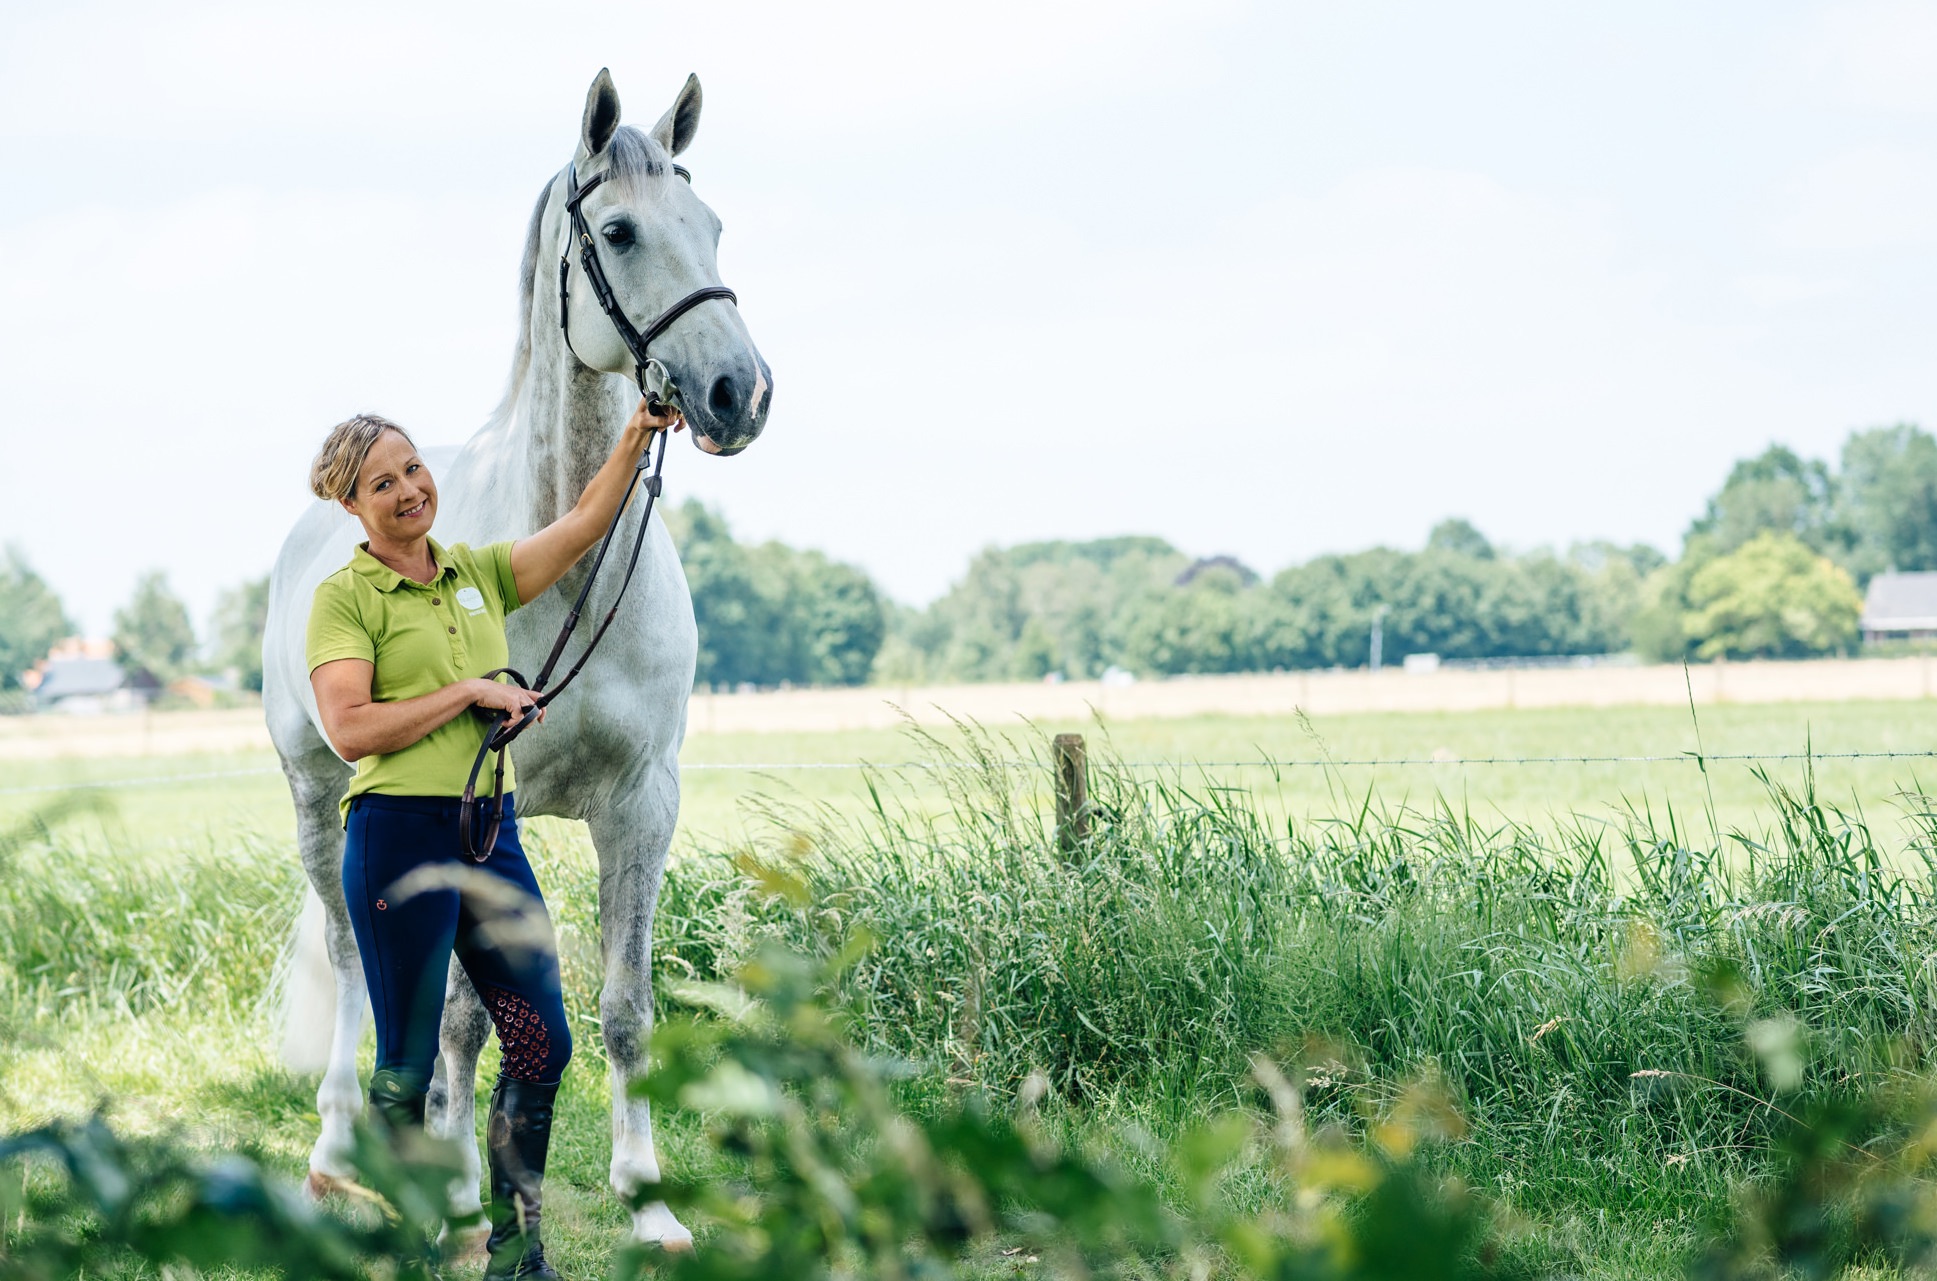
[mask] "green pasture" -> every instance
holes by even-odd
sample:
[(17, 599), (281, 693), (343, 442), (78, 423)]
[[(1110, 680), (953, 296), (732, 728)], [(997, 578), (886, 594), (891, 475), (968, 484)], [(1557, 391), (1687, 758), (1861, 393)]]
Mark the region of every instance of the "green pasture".
[[(1440, 797), (1480, 820), (1540, 822), (1564, 815), (1604, 820), (1639, 805), (1706, 823), (1710, 807), (1722, 828), (1753, 822), (1765, 795), (1748, 761), (1718, 760), (1702, 771), (1695, 755), (1820, 753), (1813, 766), (1821, 795), (1865, 806), (1887, 844), (1900, 835), (1887, 816), (1895, 795), (1937, 775), (1937, 759), (1836, 759), (1846, 752), (1937, 752), (1937, 701), (1875, 703), (1730, 705), (1700, 709), (1641, 707), (1338, 715), (1301, 723), (1291, 718), (1222, 716), (1112, 723), (987, 726), (1023, 750), (1041, 750), (1054, 732), (1086, 731), (1093, 751), (1128, 762), (1142, 775), (1168, 771), (1180, 778), (1246, 789), (1272, 815), (1303, 818), (1340, 813), (1371, 793), (1387, 805), (1429, 808)], [(159, 757), (0, 762), (0, 819), (28, 814), (56, 793), (14, 789), (113, 785), (66, 798), (90, 810), (83, 823), (122, 853), (188, 841), (198, 847), (244, 836), (280, 841), (293, 829), (288, 800), (272, 752)], [(944, 794), (932, 770), (893, 770), (923, 755), (905, 732), (887, 730), (825, 733), (694, 734), (685, 745), (680, 852), (721, 847), (742, 840), (771, 801), (853, 810), (866, 805), (863, 765), (896, 774), (901, 793), (938, 799)], [(1655, 762), (1481, 764), (1482, 759), (1667, 756)], [(1777, 774), (1795, 774), (1800, 761), (1767, 761)], [(1412, 760), (1432, 763), (1374, 766), (1350, 762)], [(1309, 762), (1347, 762), (1328, 769)]]
[[(1694, 753), (1697, 728), (1684, 709), (1327, 717), (1313, 724), (1231, 717), (1013, 729), (1008, 737), (882, 733), (694, 736), (687, 764), (875, 763), (879, 770), (689, 770), (679, 856), (663, 895), (656, 958), (661, 979), (726, 977), (765, 941), (824, 956), (861, 928), (877, 942), (834, 992), (864, 1047), (917, 1065), (901, 1094), (911, 1108), (968, 1082), (1006, 1101), (1036, 1072), (1050, 1083), (1044, 1114), (1060, 1134), (1155, 1175), (1153, 1151), (1226, 1109), (1258, 1106), (1246, 1063), (1259, 1052), (1305, 1071), (1314, 1123), (1366, 1128), (1421, 1081), (1445, 1091), (1467, 1129), (1429, 1159), (1490, 1199), (1503, 1245), (1533, 1276), (1676, 1277), (1742, 1185), (1768, 1173), (1781, 1127), (1774, 1103), (1914, 1077), (1937, 1030), (1937, 901), (1923, 859), (1934, 846), (1914, 760), (1785, 762), (1759, 780), (1745, 763), (1462, 765), (1478, 757)], [(260, 1153), (296, 1175), (314, 1133), (313, 1083), (278, 1066), (265, 993), (300, 890), (286, 792), (263, 754), (11, 763), (0, 803), (0, 1132), (102, 1106), (126, 1128)], [(558, 920), (579, 1055), (563, 1096), (550, 1219), (566, 1275), (597, 1276), (624, 1223), (604, 1181), (608, 1111), (598, 1034), (594, 859), (577, 825), (537, 819), (527, 839)], [(1700, 713), (1703, 751), (1922, 751), (1937, 745), (1937, 703), (1723, 707)], [(1060, 729), (1090, 732), (1100, 821), (1091, 849), (1066, 862), (1044, 834), (1044, 771), (1006, 768)], [(738, 1176), (694, 1115), (658, 1118), (668, 1168), (721, 1180)], [(1233, 767), (1215, 761), (1439, 757), (1438, 765)], [(1759, 1044), (1784, 1031), (1807, 1085), (1774, 1085)], [(1226, 1178), (1223, 1194), (1250, 1205), (1273, 1194), (1263, 1165)], [(765, 896), (748, 856), (806, 886), (806, 903)], [(1703, 976), (1739, 973), (1746, 995), (1721, 1001)], [(1024, 1267), (992, 1251), (980, 1272), (1016, 1276)], [(101, 790), (83, 785), (167, 775), (172, 781)]]

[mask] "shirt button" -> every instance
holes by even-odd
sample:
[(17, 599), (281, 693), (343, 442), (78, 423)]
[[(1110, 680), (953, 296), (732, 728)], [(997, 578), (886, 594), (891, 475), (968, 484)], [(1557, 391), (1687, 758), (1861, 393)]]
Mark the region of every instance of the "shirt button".
[(434, 606), (441, 605), (441, 599), (433, 595), (430, 602)]
[(452, 626), (447, 629), (451, 635), (455, 635), (457, 633), (457, 629), (453, 626)]

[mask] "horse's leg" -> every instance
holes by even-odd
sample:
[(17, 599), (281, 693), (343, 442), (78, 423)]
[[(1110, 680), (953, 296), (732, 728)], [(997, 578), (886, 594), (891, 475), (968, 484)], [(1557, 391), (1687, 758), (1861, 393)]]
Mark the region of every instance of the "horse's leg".
[[(454, 958), (450, 967), (440, 1038), (441, 1051), (431, 1088), (428, 1113), (432, 1131), (457, 1143), (464, 1167), (453, 1185), (452, 1206), (458, 1213), (481, 1212), (481, 1167), (475, 1127), (475, 1087), (477, 1062), (490, 1030), (489, 1016), (468, 976)], [(489, 1227), (481, 1223), (466, 1234), (465, 1248), (480, 1247)]]
[[(628, 1200), (639, 1187), (661, 1178), (647, 1100), (629, 1097), (628, 1084), (644, 1074), (653, 1015), (651, 985), (651, 936), (656, 901), (677, 819), (680, 789), (675, 765), (664, 763), (648, 767), (635, 787), (624, 789), (589, 823), (600, 861), (600, 922), (605, 981), (599, 1009), (611, 1071), (613, 1142), (610, 1176), (615, 1192)], [(692, 1236), (663, 1203), (655, 1201), (633, 1213), (633, 1238), (639, 1242), (657, 1242), (669, 1249), (691, 1249)]]
[(299, 847), (305, 870), (324, 910), (324, 939), (334, 979), (335, 1005), (328, 1064), (318, 1090), (317, 1105), (321, 1128), (309, 1158), (308, 1190), (321, 1196), (337, 1181), (352, 1180), (355, 1172), (350, 1160), (353, 1124), (364, 1103), (355, 1060), (363, 1026), (366, 997), (365, 981), (341, 883), (344, 842), (339, 805), (350, 770), (317, 738), (300, 756), (283, 755), (283, 765), (297, 813)]

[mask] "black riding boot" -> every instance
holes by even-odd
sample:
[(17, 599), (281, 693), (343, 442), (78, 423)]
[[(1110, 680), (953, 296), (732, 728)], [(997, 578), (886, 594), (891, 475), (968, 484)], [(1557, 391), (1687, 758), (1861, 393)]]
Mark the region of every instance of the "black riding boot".
[(387, 1070), (379, 1070), (372, 1074), (367, 1099), (366, 1117), (374, 1124), (392, 1137), (410, 1130), (422, 1131), (425, 1125), (427, 1090), (415, 1088), (398, 1073)]
[(544, 1084), (500, 1078), (492, 1094), (486, 1138), (491, 1188), (491, 1231), (486, 1245), (490, 1255), (486, 1278), (534, 1278), (540, 1281), (560, 1281), (545, 1258), (541, 1238), (542, 1185), (558, 1083)]

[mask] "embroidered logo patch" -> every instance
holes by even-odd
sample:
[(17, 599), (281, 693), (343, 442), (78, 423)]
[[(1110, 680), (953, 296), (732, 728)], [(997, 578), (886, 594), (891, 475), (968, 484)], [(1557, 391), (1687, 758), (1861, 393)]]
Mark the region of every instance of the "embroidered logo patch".
[(464, 586), (458, 590), (455, 597), (456, 601), (474, 615), (482, 613), (484, 608), (485, 602), (481, 592), (477, 588), (470, 586)]

